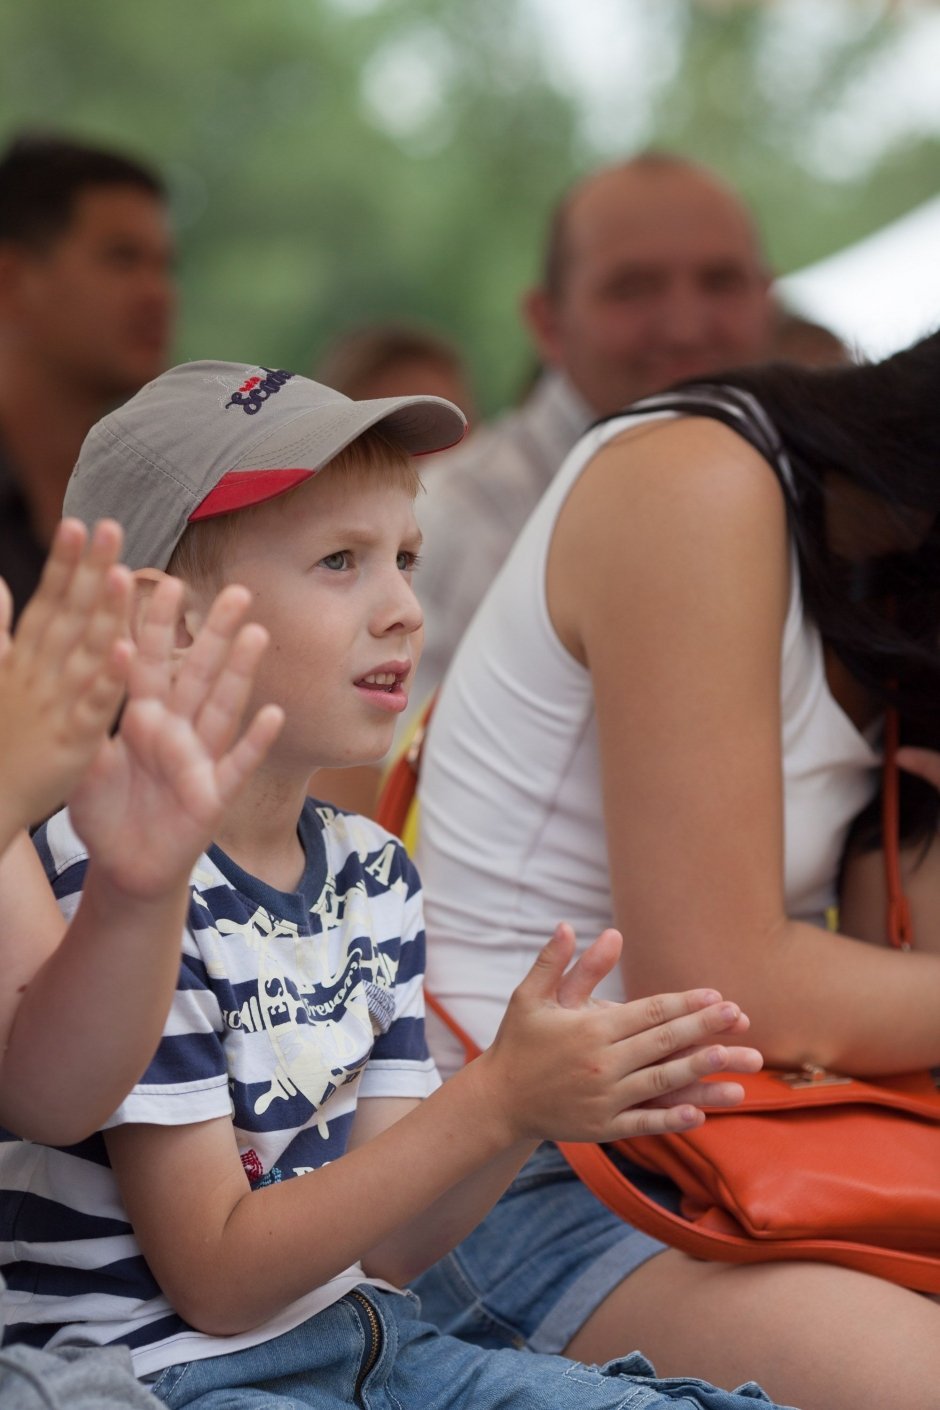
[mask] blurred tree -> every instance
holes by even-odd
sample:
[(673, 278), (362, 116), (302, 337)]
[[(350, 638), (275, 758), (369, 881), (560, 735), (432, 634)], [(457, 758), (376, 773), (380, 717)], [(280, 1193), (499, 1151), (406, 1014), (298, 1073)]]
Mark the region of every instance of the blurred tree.
[[(782, 273), (825, 256), (885, 224), (934, 194), (940, 185), (940, 132), (901, 130), (890, 140), (887, 110), (875, 100), (866, 113), (858, 111), (875, 75), (887, 68), (897, 49), (915, 38), (916, 15), (900, 16), (896, 5), (864, 0), (805, 0), (760, 4), (728, 0), (666, 0), (672, 4), (682, 58), (673, 78), (660, 86), (652, 101), (648, 130), (656, 143), (685, 152), (716, 167), (744, 193), (759, 216), (773, 267)], [(853, 134), (846, 131), (846, 118), (855, 125)]]
[[(520, 294), (537, 269), (547, 210), (572, 176), (600, 158), (622, 154), (619, 129), (600, 142), (584, 118), (585, 99), (560, 79), (543, 0), (164, 0), (158, 7), (115, 0), (0, 2), (0, 140), (26, 124), (53, 127), (139, 152), (159, 165), (170, 179), (181, 242), (184, 312), (178, 356), (248, 357), (304, 369), (334, 332), (374, 318), (412, 317), (439, 327), (466, 349), (485, 410), (514, 396), (529, 356), (515, 313)], [(655, 10), (659, 45), (671, 52), (629, 96), (629, 139), (671, 146), (714, 164), (743, 189), (759, 213), (776, 267), (787, 270), (859, 236), (936, 191), (937, 133), (884, 149), (868, 162), (856, 155), (847, 180), (839, 175), (839, 113), (880, 56), (889, 52), (901, 22), (874, 0), (737, 4), (684, 0), (647, 1), (647, 19)], [(616, 0), (606, 8), (612, 25), (640, 24), (641, 5)], [(844, 21), (828, 31), (818, 16), (834, 6)]]
[(339, 328), (376, 317), (412, 316), (445, 329), (470, 351), (483, 401), (491, 406), (521, 372), (526, 353), (512, 313), (521, 288), (532, 275), (546, 198), (578, 165), (573, 105), (533, 74), (520, 17), (516, 31), (490, 0), (465, 0), (454, 15), (445, 0), (399, 0), (370, 7), (287, 0), (261, 6), (248, 0), (163, 0), (160, 6), (130, 5), (120, 0), (33, 0), (27, 7), (7, 3), (0, 12), (0, 136), (26, 125), (50, 126), (136, 150), (162, 167), (171, 183), (181, 242), (184, 314), (178, 356), (258, 357), (280, 365), (309, 366), (317, 349)]

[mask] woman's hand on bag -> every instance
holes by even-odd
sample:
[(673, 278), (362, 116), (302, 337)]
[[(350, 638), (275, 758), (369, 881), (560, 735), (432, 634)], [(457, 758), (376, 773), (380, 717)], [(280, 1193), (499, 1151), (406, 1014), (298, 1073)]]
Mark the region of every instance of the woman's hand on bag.
[(660, 995), (626, 1003), (603, 1002), (592, 998), (597, 984), (617, 966), (623, 941), (618, 931), (605, 930), (568, 970), (576, 942), (571, 927), (562, 923), (513, 995), (493, 1046), (479, 1060), (494, 1072), (494, 1092), (516, 1139), (607, 1141), (637, 1135), (691, 1129), (704, 1121), (703, 1105), (731, 1106), (743, 1096), (739, 1085), (732, 1082), (703, 1083), (702, 1079), (724, 1071), (756, 1072), (763, 1061), (756, 1050), (722, 1042), (745, 1032), (749, 1023), (738, 1007), (708, 988)]

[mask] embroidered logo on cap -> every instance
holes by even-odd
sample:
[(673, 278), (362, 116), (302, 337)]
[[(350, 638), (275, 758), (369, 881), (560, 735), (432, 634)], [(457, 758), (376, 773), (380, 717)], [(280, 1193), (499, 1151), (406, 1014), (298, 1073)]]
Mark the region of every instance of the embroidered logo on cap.
[(284, 384), (293, 378), (294, 374), (285, 370), (278, 370), (262, 367), (263, 376), (252, 376), (246, 379), (225, 405), (225, 409), (237, 405), (248, 415), (257, 414), (266, 400), (279, 391)]

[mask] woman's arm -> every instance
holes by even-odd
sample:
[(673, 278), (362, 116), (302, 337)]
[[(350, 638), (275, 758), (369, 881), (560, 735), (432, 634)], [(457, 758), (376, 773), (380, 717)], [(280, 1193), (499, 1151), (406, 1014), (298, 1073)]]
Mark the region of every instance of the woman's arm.
[(628, 992), (634, 995), (692, 984), (711, 984), (736, 996), (751, 1017), (753, 1039), (769, 1063), (815, 1062), (862, 1073), (915, 1068), (940, 1061), (940, 956), (892, 953), (788, 919), (784, 904), (780, 683), (781, 636), (788, 602), (788, 538), (783, 497), (771, 469), (745, 442), (720, 424), (689, 419), (619, 440), (601, 453), (577, 483), (560, 517), (548, 566), (549, 609), (562, 640), (590, 668), (594, 685), (615, 920), (626, 936), (624, 964)]

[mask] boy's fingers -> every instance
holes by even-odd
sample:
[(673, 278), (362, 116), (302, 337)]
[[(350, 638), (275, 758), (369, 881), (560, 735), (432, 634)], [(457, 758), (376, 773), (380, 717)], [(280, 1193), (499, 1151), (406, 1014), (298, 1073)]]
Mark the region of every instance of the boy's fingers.
[[(761, 1055), (755, 1050), (749, 1050), (751, 1056), (745, 1059), (741, 1049), (733, 1050), (719, 1044), (712, 1044), (685, 1056), (675, 1058), (626, 1074), (620, 1088), (622, 1094), (631, 1098), (622, 1105), (635, 1105), (642, 1102), (658, 1105), (665, 1099), (675, 1101), (677, 1094), (703, 1078), (726, 1071), (731, 1067), (734, 1053), (738, 1054), (738, 1061), (744, 1064), (744, 1070), (758, 1070), (762, 1062)], [(744, 1090), (733, 1093), (734, 1083), (728, 1083), (728, 1094), (739, 1100)]]
[(213, 758), (218, 758), (235, 738), (254, 685), (259, 665), (269, 641), (268, 632), (258, 624), (249, 623), (241, 629), (222, 660), (215, 678), (209, 682), (208, 694), (196, 718), (195, 727), (202, 744)]
[(673, 1059), (628, 1073), (621, 1081), (618, 1094), (621, 1105), (625, 1108), (640, 1105), (659, 1106), (674, 1104), (675, 1094), (688, 1088), (702, 1076), (723, 1070), (726, 1062), (725, 1051), (718, 1044), (696, 1056)]
[(560, 982), (573, 954), (575, 946), (575, 937), (571, 926), (562, 921), (556, 928), (551, 938), (541, 951), (528, 973), (517, 988), (533, 999), (555, 999)]
[(263, 760), (280, 731), (284, 721), (284, 712), (277, 705), (267, 705), (260, 710), (236, 745), (220, 761), (216, 769), (217, 785), (220, 801), (224, 804), (230, 803), (251, 775)]
[(214, 600), (207, 616), (184, 660), (174, 685), (173, 696), (174, 710), (188, 719), (195, 720), (229, 658), (234, 639), (252, 599), (246, 589), (233, 584), (223, 589)]
[(642, 1135), (660, 1135), (691, 1130), (704, 1124), (705, 1114), (696, 1106), (687, 1102), (678, 1105), (659, 1108), (653, 1107), (636, 1108), (623, 1111), (613, 1124), (608, 1139), (625, 1139)]
[(750, 1073), (759, 1071), (763, 1064), (762, 1056), (757, 1049), (720, 1046), (702, 1050), (694, 1062), (691, 1056), (676, 1061), (688, 1061), (689, 1070), (698, 1073), (687, 1086), (671, 1090), (650, 1100), (650, 1105), (674, 1105), (683, 1101), (704, 1108), (725, 1108), (739, 1104), (744, 1094), (744, 1088), (733, 1080), (709, 1080), (717, 1073)]
[(85, 526), (77, 519), (65, 519), (58, 524), (36, 590), (25, 606), (20, 618), (17, 633), (18, 651), (31, 653), (50, 620), (58, 613), (82, 556), (87, 537)]
[(132, 652), (130, 642), (117, 642), (101, 668), (93, 677), (88, 687), (76, 698), (73, 716), (75, 728), (86, 736), (99, 731), (103, 740), (108, 729), (115, 719), (123, 697), (128, 665)]
[[(734, 1004), (720, 1018), (714, 1011), (708, 1020), (703, 1020), (702, 1014), (721, 1007), (723, 1003), (721, 995), (716, 990), (703, 989), (659, 994), (614, 1005), (611, 1017), (612, 1036), (615, 1041), (628, 1039), (645, 1040), (651, 1062), (666, 1055), (675, 1055), (679, 1049), (696, 1047), (711, 1033), (725, 1030), (736, 1023), (740, 1010)], [(683, 1032), (688, 1036), (685, 1042), (677, 1041)], [(703, 1021), (711, 1026), (702, 1028)]]
[(685, 1104), (692, 1105), (700, 1109), (730, 1108), (740, 1103), (744, 1094), (744, 1088), (738, 1083), (731, 1081), (714, 1082), (696, 1081), (669, 1093), (651, 1100), (648, 1104), (650, 1108), (668, 1107)]
[(115, 521), (103, 520), (95, 525), (86, 551), (80, 558), (68, 582), (66, 590), (66, 600), (69, 611), (79, 617), (83, 617), (94, 607), (102, 592), (110, 570), (117, 565), (123, 539), (120, 527)]
[(138, 635), (137, 649), (130, 678), (130, 694), (133, 699), (165, 699), (170, 689), (170, 668), (176, 637), (177, 622), (184, 588), (181, 580), (165, 577), (156, 584), (145, 605)]
[(76, 663), (74, 668), (77, 672), (83, 667), (92, 673), (100, 669), (102, 661), (109, 655), (116, 640), (127, 635), (129, 610), (132, 591), (132, 578), (129, 570), (121, 565), (114, 565), (109, 569), (103, 584), (102, 598), (87, 618), (87, 628), (81, 643), (82, 650), (79, 654), (85, 661)]
[(607, 929), (580, 955), (570, 970), (563, 975), (557, 990), (557, 1001), (562, 1007), (577, 1008), (589, 1001), (597, 985), (615, 969), (619, 960), (623, 944), (622, 934), (614, 929)]
[(49, 552), (40, 577), (40, 586), (45, 596), (57, 598), (64, 594), (70, 583), (74, 572), (85, 553), (88, 542), (88, 532), (83, 522), (74, 518), (64, 518), (56, 526)]
[[(86, 551), (80, 558), (68, 577), (64, 590), (56, 601), (46, 600), (47, 623), (42, 627), (44, 654), (61, 658), (67, 655), (77, 643), (84, 639), (90, 623), (108, 599), (116, 580), (114, 572), (122, 541), (120, 526), (113, 521), (104, 520), (96, 524)], [(76, 525), (79, 532), (84, 533), (81, 525)]]
[[(619, 1046), (624, 1075), (644, 1069), (654, 1072), (664, 1065), (664, 1059), (697, 1061), (701, 1050), (713, 1043), (716, 1038), (722, 1038), (740, 1030), (741, 1011), (737, 1005), (723, 1001), (694, 1012), (672, 1016), (639, 1032), (634, 1031), (620, 1040)], [(689, 997), (683, 994), (643, 1001), (643, 1004), (662, 1005), (666, 1012)], [(698, 1065), (695, 1072), (700, 1075), (704, 1069)]]
[(940, 753), (926, 749), (905, 746), (897, 751), (897, 762), (902, 768), (923, 778), (940, 790)]
[[(748, 1046), (738, 1046), (729, 1044), (727, 1038), (736, 1031), (732, 1028), (721, 1035), (721, 1045), (727, 1056), (725, 1067), (728, 1071), (746, 1073), (759, 1071), (763, 1065), (763, 1055), (755, 1048)], [(686, 1058), (707, 1050), (709, 1043), (701, 1046), (674, 1053), (672, 1058)]]

